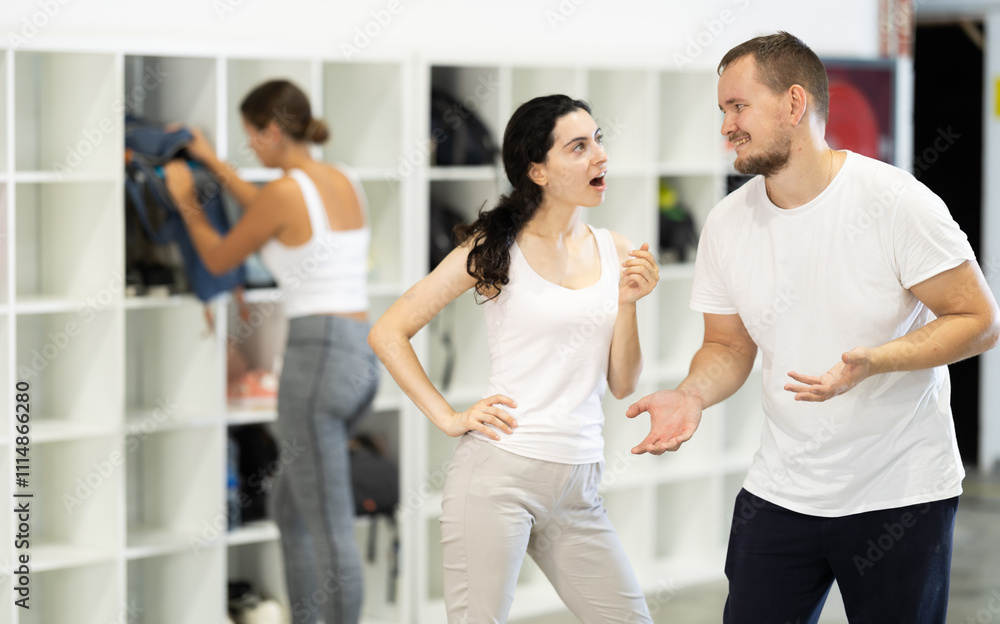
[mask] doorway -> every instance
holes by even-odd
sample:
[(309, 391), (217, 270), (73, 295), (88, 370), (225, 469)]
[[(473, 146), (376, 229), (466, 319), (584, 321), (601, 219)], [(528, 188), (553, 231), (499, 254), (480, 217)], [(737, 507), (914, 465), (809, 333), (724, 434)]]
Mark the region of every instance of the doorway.
[[(968, 236), (977, 257), (981, 257), (980, 236), (982, 204), (983, 112), (984, 31), (982, 22), (963, 21), (942, 23), (917, 23), (914, 50), (914, 103), (913, 172), (916, 177), (944, 200), (953, 217)], [(952, 387), (951, 400), (959, 449), (966, 466), (977, 466), (979, 458), (979, 358), (975, 357), (949, 366)]]

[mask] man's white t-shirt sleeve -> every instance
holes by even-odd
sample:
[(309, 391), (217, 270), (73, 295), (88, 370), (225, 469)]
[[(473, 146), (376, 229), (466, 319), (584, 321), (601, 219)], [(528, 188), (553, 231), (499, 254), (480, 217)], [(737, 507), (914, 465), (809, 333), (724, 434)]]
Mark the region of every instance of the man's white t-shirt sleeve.
[(716, 211), (712, 211), (707, 219), (701, 234), (697, 251), (690, 307), (696, 311), (712, 314), (728, 315), (738, 313), (729, 295), (724, 275), (720, 268), (723, 261), (720, 252), (718, 225), (716, 221)]
[(911, 182), (901, 194), (892, 231), (892, 244), (895, 256), (897, 275), (902, 286), (907, 289), (947, 270), (957, 267), (965, 261), (976, 258), (966, 235), (951, 216), (943, 201), (923, 185)]

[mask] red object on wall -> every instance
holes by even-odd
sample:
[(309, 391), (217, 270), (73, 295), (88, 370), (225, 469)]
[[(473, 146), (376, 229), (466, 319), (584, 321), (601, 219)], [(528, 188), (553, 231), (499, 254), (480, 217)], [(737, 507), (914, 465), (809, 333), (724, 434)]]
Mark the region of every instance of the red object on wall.
[(895, 61), (887, 60), (864, 61), (827, 59), (823, 62), (827, 69), (830, 98), (830, 113), (826, 131), (827, 142), (835, 149), (845, 149), (895, 165), (895, 136), (894, 131), (895, 103)]
[(831, 149), (846, 149), (876, 159), (880, 159), (880, 134), (878, 121), (872, 104), (860, 90), (847, 82), (831, 80), (829, 84), (830, 100), (829, 120), (827, 126), (826, 137)]

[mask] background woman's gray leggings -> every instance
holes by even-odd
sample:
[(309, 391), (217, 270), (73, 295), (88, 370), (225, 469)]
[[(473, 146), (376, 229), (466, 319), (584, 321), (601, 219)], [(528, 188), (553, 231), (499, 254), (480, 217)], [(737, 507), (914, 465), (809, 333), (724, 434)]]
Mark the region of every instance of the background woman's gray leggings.
[(362, 601), (362, 573), (360, 556), (354, 533), (354, 503), (351, 485), (348, 444), (350, 427), (368, 411), (377, 389), (378, 371), (375, 357), (366, 342), (370, 324), (336, 316), (314, 316), (291, 318), (279, 389), (278, 418), (273, 428), (283, 461), (273, 496), (273, 515), (281, 533), (281, 545), (293, 623), (312, 624), (322, 612), (325, 624), (354, 624), (359, 620)]

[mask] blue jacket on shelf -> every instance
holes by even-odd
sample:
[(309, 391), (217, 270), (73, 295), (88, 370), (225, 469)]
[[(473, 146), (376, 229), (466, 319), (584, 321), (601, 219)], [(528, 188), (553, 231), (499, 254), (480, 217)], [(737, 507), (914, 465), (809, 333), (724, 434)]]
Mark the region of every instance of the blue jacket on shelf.
[[(186, 277), (191, 289), (200, 300), (207, 301), (219, 294), (243, 285), (245, 280), (245, 270), (242, 266), (217, 276), (211, 274), (199, 257), (178, 209), (171, 198), (165, 184), (162, 165), (176, 158), (185, 159), (184, 148), (192, 139), (190, 132), (183, 128), (168, 132), (164, 127), (133, 116), (126, 116), (125, 139), (127, 158), (125, 182), (127, 202), (135, 211), (146, 234), (153, 243), (165, 246), (175, 241), (182, 255)], [(222, 235), (229, 231), (230, 225), (223, 202), (220, 185), (208, 171), (196, 162), (188, 160), (197, 193), (208, 221)]]

